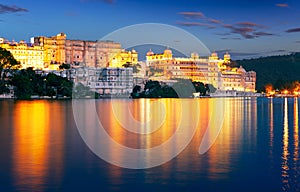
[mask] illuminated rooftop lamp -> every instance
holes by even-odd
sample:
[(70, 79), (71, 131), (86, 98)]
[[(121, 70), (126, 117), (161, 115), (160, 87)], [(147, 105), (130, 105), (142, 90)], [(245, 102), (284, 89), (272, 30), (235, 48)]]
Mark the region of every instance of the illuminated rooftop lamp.
[(274, 96), (275, 95), (275, 91), (269, 91), (268, 94), (270, 96)]
[(288, 90), (284, 90), (283, 93), (287, 95), (289, 92)]

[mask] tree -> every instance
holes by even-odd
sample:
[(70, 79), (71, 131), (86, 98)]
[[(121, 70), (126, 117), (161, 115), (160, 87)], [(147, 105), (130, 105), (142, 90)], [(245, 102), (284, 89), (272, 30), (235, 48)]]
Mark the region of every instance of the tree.
[(22, 70), (14, 74), (14, 76), (12, 79), (12, 85), (16, 86), (15, 87), (15, 94), (18, 99), (30, 99), (34, 91), (33, 92), (32, 79), (32, 72), (30, 69), (24, 70), (26, 69), (22, 69)]
[(154, 66), (150, 66), (149, 69), (149, 73), (150, 71), (149, 76), (153, 76), (157, 73), (162, 73), (165, 71), (163, 69), (152, 67)]
[[(56, 94), (56, 96), (64, 96), (71, 97), (72, 93), (73, 83), (66, 78), (64, 78), (53, 73), (49, 73), (46, 78), (46, 83), (47, 89), (54, 90)], [(54, 96), (53, 93), (53, 91), (49, 91), (47, 92), (52, 94), (48, 96)]]
[(11, 71), (11, 69), (17, 69), (21, 67), (20, 63), (16, 60), (10, 52), (5, 49), (0, 47), (0, 94), (6, 93), (10, 91), (9, 90), (7, 87), (8, 83), (9, 85), (8, 79), (9, 81), (9, 75), (8, 75)]
[(71, 68), (70, 64), (66, 64), (64, 63), (60, 65), (59, 68), (60, 70), (65, 69), (70, 69)]
[(0, 47), (0, 71), (2, 75), (3, 68), (4, 69), (19, 69), (21, 66), (19, 62), (15, 59), (11, 53), (12, 52), (10, 52), (5, 49)]
[(122, 66), (126, 68), (132, 68), (133, 69), (133, 73), (138, 73), (141, 69), (141, 65), (139, 64), (133, 64), (129, 62), (126, 63), (122, 65)]
[(189, 79), (177, 79), (177, 83), (175, 83), (172, 87), (175, 91), (177, 94), (179, 98), (187, 98), (192, 97), (193, 93), (196, 92), (196, 91), (191, 80)]
[(206, 91), (207, 91), (205, 86), (204, 83), (200, 82), (193, 82), (193, 84), (195, 88), (196, 92), (200, 92), (200, 95), (205, 96), (206, 95)]
[(88, 86), (84, 86), (82, 83), (78, 83), (75, 87), (74, 91), (73, 98), (80, 98), (93, 97), (97, 98), (97, 94), (94, 92), (92, 92)]

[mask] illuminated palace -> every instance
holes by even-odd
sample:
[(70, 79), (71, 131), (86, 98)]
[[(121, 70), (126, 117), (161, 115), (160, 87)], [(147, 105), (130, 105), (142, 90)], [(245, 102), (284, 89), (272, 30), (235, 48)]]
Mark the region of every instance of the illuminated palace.
[(173, 79), (177, 78), (190, 79), (197, 82), (202, 82), (205, 84), (212, 84), (216, 88), (220, 90), (230, 90), (248, 92), (255, 92), (256, 77), (256, 73), (252, 71), (247, 72), (243, 67), (233, 68), (229, 66), (231, 59), (230, 55), (227, 52), (224, 56), (224, 59), (219, 58), (215, 52), (207, 58), (200, 58), (198, 54), (192, 53), (190, 58), (179, 58), (173, 57), (172, 51), (170, 49), (166, 49), (163, 53), (159, 54), (155, 54), (150, 50), (147, 54), (146, 58), (146, 62), (147, 66), (155, 71), (159, 71), (161, 73), (161, 77), (156, 77), (156, 79)]
[(138, 53), (134, 49), (131, 51), (127, 51), (121, 48), (121, 44), (111, 41), (93, 41), (71, 40), (66, 40), (66, 63), (75, 64), (82, 64), (87, 67), (101, 67), (99, 68), (108, 67), (122, 67), (123, 64), (130, 63), (136, 64), (138, 61)]
[(138, 54), (135, 50), (129, 51), (122, 49), (120, 43), (109, 41), (95, 41), (73, 40), (68, 40), (66, 34), (62, 33), (55, 36), (49, 37), (40, 36), (36, 37), (32, 37), (30, 43), (26, 43), (25, 41), (15, 42), (14, 41), (10, 42), (0, 37), (0, 47), (4, 48), (11, 52), (16, 59), (21, 62), (22, 68), (34, 67), (34, 69), (51, 70), (57, 70), (60, 64), (66, 63), (67, 64), (77, 65), (89, 67), (122, 67), (123, 64), (130, 63), (134, 64), (138, 62)]
[(23, 69), (30, 67), (40, 69), (44, 68), (44, 59), (45, 61), (44, 54), (44, 47), (42, 46), (35, 46), (31, 44), (29, 44), (23, 41), (21, 41), (18, 43), (13, 41), (11, 42), (4, 41), (6, 40), (2, 38), (0, 38), (0, 47), (5, 49), (11, 52), (15, 59), (19, 61)]

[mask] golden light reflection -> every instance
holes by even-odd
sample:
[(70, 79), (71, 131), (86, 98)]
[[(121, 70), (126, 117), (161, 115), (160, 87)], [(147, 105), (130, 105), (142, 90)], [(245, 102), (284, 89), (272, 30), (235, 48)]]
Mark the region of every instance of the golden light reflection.
[[(115, 109), (109, 102), (99, 102), (97, 107), (98, 115), (102, 125), (113, 140), (122, 145), (132, 148), (152, 148), (161, 145), (173, 136), (178, 126), (181, 125), (185, 127), (185, 131), (181, 133), (180, 137), (176, 137), (174, 145), (170, 148), (166, 149), (160, 154), (156, 154), (158, 159), (162, 156), (167, 156), (178, 149), (182, 140), (190, 129), (196, 122), (197, 130), (193, 139), (187, 148), (174, 159), (176, 167), (179, 171), (191, 166), (199, 167), (207, 163), (202, 163), (199, 157), (199, 146), (208, 127), (209, 121), (214, 117), (220, 116), (219, 105), (221, 100), (224, 103), (226, 112), (225, 114), (223, 127), (215, 142), (208, 152), (203, 155), (207, 161), (208, 165), (204, 170), (210, 179), (214, 179), (227, 177), (231, 169), (232, 164), (236, 163), (232, 158), (232, 154), (238, 154), (241, 149), (241, 144), (244, 138), (243, 135), (249, 134), (250, 142), (255, 141), (256, 134), (253, 134), (254, 129), (247, 127), (257, 123), (256, 116), (256, 105), (254, 100), (216, 98), (214, 99), (155, 99), (125, 100), (114, 100)], [(133, 133), (121, 125), (120, 121), (115, 118), (119, 118), (116, 113), (124, 114), (121, 118), (125, 119), (130, 118), (128, 110), (137, 121), (144, 121), (150, 118), (153, 122), (150, 121), (149, 127), (158, 125), (154, 122), (160, 121), (162, 110), (165, 110), (165, 118), (163, 124), (154, 132), (146, 135)], [(138, 157), (129, 157), (123, 154), (123, 150), (107, 146), (107, 150), (112, 159), (117, 159), (124, 162), (133, 160)], [(122, 173), (122, 169), (114, 169), (108, 170), (114, 179), (113, 183), (119, 183)], [(159, 177), (169, 177), (172, 172), (171, 164), (167, 163), (162, 167), (163, 171)], [(218, 124), (212, 123), (208, 134), (212, 141), (219, 129)], [(93, 130), (88, 129), (88, 138), (94, 138), (96, 144), (98, 138)], [(95, 121), (87, 115), (85, 124), (87, 127)], [(190, 158), (198, 158), (199, 162), (195, 162), (191, 165)], [(150, 175), (145, 175), (145, 180), (153, 180)], [(182, 112), (183, 106), (188, 106), (189, 110)], [(146, 152), (144, 157), (146, 162), (150, 158)], [(179, 179), (185, 175), (175, 174)], [(200, 114), (194, 112), (200, 109)], [(122, 103), (126, 103), (126, 107), (122, 106)], [(89, 111), (88, 108), (83, 110)], [(132, 159), (124, 159), (125, 157)]]
[(283, 139), (283, 144), (282, 161), (282, 167), (281, 165), (282, 171), (282, 175), (281, 173), (283, 186), (284, 191), (288, 189), (289, 187), (289, 172), (288, 174), (289, 168), (288, 162), (289, 154), (288, 148), (289, 146), (289, 138), (288, 131), (289, 133), (288, 120), (288, 100), (289, 99), (285, 98), (284, 103), (284, 122)]
[(298, 175), (299, 177), (299, 172), (298, 170), (299, 168), (297, 164), (299, 160), (299, 119), (298, 104), (298, 100), (296, 97), (294, 100), (294, 135), (294, 154), (293, 152), (294, 158), (293, 157), (294, 163), (294, 168)]
[(49, 106), (42, 102), (19, 102), (17, 105), (17, 109), (14, 115), (15, 128), (14, 129), (13, 144), (14, 148), (13, 153), (13, 164), (14, 180), (17, 186), (21, 188), (25, 187), (31, 191), (35, 191), (40, 190), (45, 182), (45, 178), (48, 171), (49, 145), (48, 137), (50, 126), (49, 128), (49, 123), (50, 119), (47, 113), (49, 110)]
[(270, 154), (272, 158), (273, 148), (273, 144), (274, 140), (273, 142), (274, 136), (274, 119), (273, 104), (273, 98), (270, 98), (269, 101), (269, 119), (270, 135)]
[(18, 189), (26, 188), (30, 191), (43, 191), (43, 190), (50, 174), (54, 177), (53, 182), (57, 183), (61, 182), (62, 172), (63, 172), (64, 148), (64, 131), (62, 128), (64, 125), (66, 111), (61, 103), (57, 102), (41, 101), (18, 101), (16, 104), (13, 116), (15, 122), (13, 132), (13, 150), (12, 159), (14, 182)]
[[(240, 126), (243, 122), (242, 113), (240, 113), (241, 106), (242, 104), (240, 100), (224, 99), (226, 112), (225, 114), (223, 127), (219, 136), (215, 144), (208, 152), (208, 177), (212, 179), (220, 178), (225, 177), (230, 170), (230, 166), (231, 162), (230, 157), (232, 150), (237, 150), (236, 147), (238, 146), (231, 145), (235, 142), (232, 139), (240, 138), (241, 131), (242, 131)], [(217, 110), (215, 113), (218, 114)]]

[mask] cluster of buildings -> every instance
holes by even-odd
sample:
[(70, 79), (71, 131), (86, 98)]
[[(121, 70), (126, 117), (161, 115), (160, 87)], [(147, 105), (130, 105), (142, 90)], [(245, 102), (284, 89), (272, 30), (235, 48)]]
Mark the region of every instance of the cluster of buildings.
[(177, 78), (186, 79), (190, 79), (197, 82), (202, 82), (205, 84), (211, 84), (219, 90), (230, 91), (255, 92), (256, 80), (256, 73), (252, 71), (247, 72), (242, 66), (238, 68), (234, 67), (230, 67), (231, 58), (228, 53), (225, 54), (223, 59), (219, 58), (217, 53), (212, 53), (211, 56), (204, 58), (200, 58), (197, 53), (192, 53), (190, 58), (183, 58), (173, 57), (172, 51), (170, 49), (166, 49), (163, 53), (157, 54), (153, 53), (151, 49), (147, 54), (146, 59), (146, 64), (155, 71), (159, 71), (161, 74), (156, 77), (156, 79), (162, 81), (165, 79), (173, 79)]
[[(138, 53), (133, 49), (129, 51), (122, 49), (121, 44), (111, 41), (94, 41), (72, 40), (67, 39), (66, 34), (62, 33), (55, 36), (49, 37), (40, 36), (38, 37), (32, 37), (29, 44), (24, 41), (16, 42), (10, 42), (0, 37), (0, 47), (4, 48), (12, 53), (15, 59), (19, 61), (24, 69), (30, 67), (37, 70), (52, 71), (63, 76), (67, 76), (76, 83), (81, 83), (104, 95), (129, 95), (135, 85), (141, 85), (142, 87), (146, 80), (156, 80), (167, 84), (176, 81), (176, 79), (190, 79), (194, 81), (213, 85), (217, 90), (226, 91), (234, 91), (251, 93), (255, 93), (256, 74), (253, 70), (248, 72), (243, 68), (230, 67), (231, 57), (227, 52), (223, 59), (218, 57), (217, 53), (213, 53), (208, 57), (201, 57), (196, 53), (192, 53), (190, 57), (174, 57), (172, 51), (168, 48), (162, 53), (156, 54), (151, 50), (147, 53), (145, 62), (138, 61)], [(134, 73), (132, 68), (126, 68), (122, 66), (125, 64), (139, 64), (139, 73)], [(60, 64), (69, 64), (73, 67), (68, 70), (58, 72)]]
[(127, 51), (121, 48), (121, 44), (111, 41), (95, 41), (73, 40), (69, 40), (64, 32), (55, 36), (49, 37), (40, 36), (31, 38), (30, 43), (23, 41), (18, 42), (12, 41), (8, 41), (4, 38), (0, 38), (0, 47), (4, 48), (12, 53), (16, 60), (20, 61), (23, 69), (30, 67), (34, 69), (45, 70), (58, 70), (59, 65), (64, 64), (80, 65), (87, 67), (122, 67), (123, 64), (128, 63), (138, 63), (138, 55), (135, 50)]

